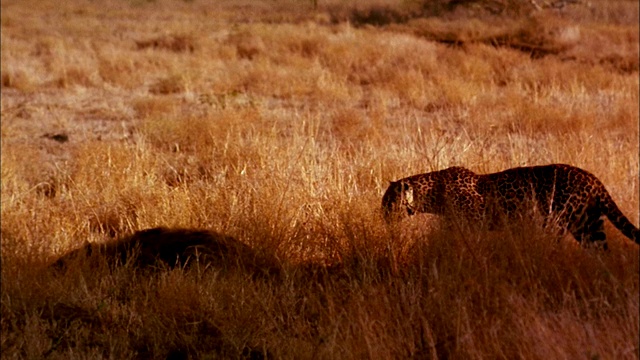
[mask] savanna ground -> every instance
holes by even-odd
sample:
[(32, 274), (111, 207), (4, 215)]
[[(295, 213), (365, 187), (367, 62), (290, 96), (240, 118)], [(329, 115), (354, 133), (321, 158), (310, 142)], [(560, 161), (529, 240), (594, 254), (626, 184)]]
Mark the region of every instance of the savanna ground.
[[(571, 238), (558, 239), (528, 221), (503, 232), (482, 233), (463, 228), (441, 230), (434, 216), (418, 216), (388, 228), (380, 218), (380, 200), (389, 180), (459, 164), (482, 174), (517, 166), (562, 162), (596, 173), (634, 224), (638, 225), (638, 43), (638, 1), (594, 0), (559, 8), (560, 2), (514, 0), (353, 2), (156, 0), (65, 1), (1, 0), (2, 120), (2, 194), (1, 358), (291, 358), (352, 359), (371, 358), (638, 359), (639, 273), (638, 247), (608, 225), (610, 253), (581, 249)], [(62, 275), (46, 269), (57, 257), (88, 242), (103, 242), (154, 226), (212, 229), (277, 257), (283, 270), (280, 276), (255, 277), (244, 272), (185, 268), (140, 271), (131, 266), (72, 269)]]

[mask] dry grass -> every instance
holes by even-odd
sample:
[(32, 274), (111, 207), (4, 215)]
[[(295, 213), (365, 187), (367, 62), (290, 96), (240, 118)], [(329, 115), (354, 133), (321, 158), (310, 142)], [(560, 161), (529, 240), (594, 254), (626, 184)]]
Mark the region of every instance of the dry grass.
[[(2, 0), (2, 157), (1, 352), (6, 358), (204, 358), (208, 357), (253, 358), (638, 358), (639, 249), (609, 225), (610, 253), (580, 249), (571, 239), (558, 240), (526, 222), (512, 231), (485, 233), (463, 229), (442, 229), (434, 216), (417, 216), (388, 229), (379, 215), (380, 200), (389, 180), (458, 164), (486, 173), (516, 166), (563, 162), (585, 168), (601, 178), (623, 211), (638, 225), (638, 2), (593, 0), (590, 5), (571, 5), (562, 10), (534, 11), (527, 1), (470, 1), (451, 9), (443, 2), (359, 2), (357, 8), (343, 2), (290, 2), (119, 1), (50, 3)], [(195, 267), (141, 271), (133, 265), (72, 269), (62, 275), (46, 268), (59, 256), (88, 242), (103, 243), (154, 226), (211, 229), (277, 258), (278, 276), (255, 278), (248, 272)], [(507, 6), (502, 14), (485, 7), (496, 2)], [(365, 12), (387, 16), (384, 21), (368, 21)], [(53, 141), (54, 134), (67, 135), (68, 142)]]

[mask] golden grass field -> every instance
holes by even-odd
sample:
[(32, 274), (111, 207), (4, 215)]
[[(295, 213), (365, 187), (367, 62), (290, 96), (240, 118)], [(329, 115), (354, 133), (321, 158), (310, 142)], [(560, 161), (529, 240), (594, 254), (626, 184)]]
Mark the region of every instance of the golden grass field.
[[(381, 217), (380, 202), (389, 180), (458, 165), (483, 174), (523, 165), (567, 163), (586, 169), (600, 178), (624, 213), (637, 226), (639, 215), (639, 3), (634, 0), (593, 0), (556, 9), (539, 0), (540, 11), (527, 0), (463, 0), (456, 8), (449, 1), (292, 1), (119, 0), (85, 1), (1, 0), (1, 166), (1, 354), (3, 359), (149, 359), (264, 358), (287, 359), (637, 359), (639, 355), (639, 248), (607, 223), (609, 253), (580, 248), (572, 238), (558, 239), (533, 225), (500, 232), (484, 233), (467, 229), (442, 229), (436, 216), (419, 215), (388, 228)], [(241, 269), (164, 268), (145, 272), (132, 266), (90, 268), (79, 266), (61, 274), (46, 267), (63, 254), (88, 243), (102, 243), (154, 226), (210, 229), (277, 258), (280, 275), (256, 277)]]

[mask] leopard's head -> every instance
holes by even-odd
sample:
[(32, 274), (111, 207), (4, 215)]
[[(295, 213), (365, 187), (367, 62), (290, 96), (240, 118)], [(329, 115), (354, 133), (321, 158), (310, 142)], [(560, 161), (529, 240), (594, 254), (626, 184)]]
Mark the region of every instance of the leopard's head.
[(389, 222), (395, 218), (406, 214), (411, 215), (415, 213), (414, 207), (415, 203), (413, 186), (409, 182), (402, 180), (392, 181), (383, 196), (382, 205), (383, 214), (386, 221)]

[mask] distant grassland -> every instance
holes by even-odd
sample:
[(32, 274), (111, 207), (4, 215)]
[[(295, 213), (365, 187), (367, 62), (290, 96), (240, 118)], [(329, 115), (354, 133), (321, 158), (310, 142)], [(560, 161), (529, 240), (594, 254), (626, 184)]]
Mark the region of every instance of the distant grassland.
[[(524, 165), (567, 163), (587, 169), (602, 180), (623, 212), (638, 226), (639, 154), (638, 2), (600, 0), (538, 10), (528, 1), (420, 1), (307, 1), (65, 1), (2, 1), (1, 6), (1, 202), (1, 349), (3, 358), (314, 358), (571, 358), (638, 359), (639, 273), (638, 247), (608, 225), (611, 252), (604, 254), (579, 248), (571, 238), (561, 242), (535, 226), (490, 234), (463, 229), (442, 230), (434, 216), (417, 216), (389, 229), (380, 218), (380, 200), (389, 180), (457, 165), (482, 173)], [(88, 242), (104, 242), (155, 226), (212, 229), (276, 256), (284, 269), (281, 277), (255, 279), (240, 271), (167, 269), (150, 274), (128, 267), (90, 271), (81, 268), (59, 277), (44, 268), (59, 256)], [(67, 142), (54, 141), (55, 135), (67, 135)]]

